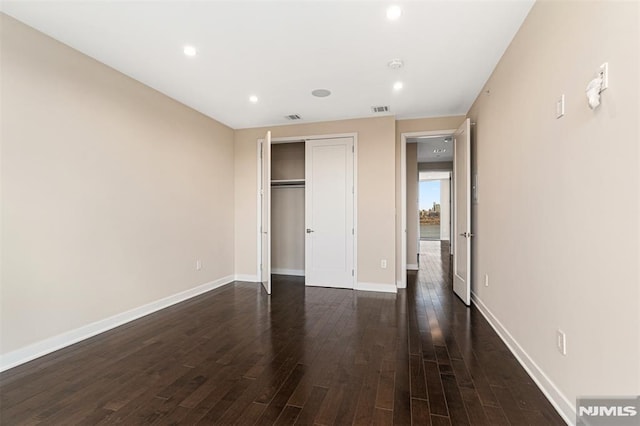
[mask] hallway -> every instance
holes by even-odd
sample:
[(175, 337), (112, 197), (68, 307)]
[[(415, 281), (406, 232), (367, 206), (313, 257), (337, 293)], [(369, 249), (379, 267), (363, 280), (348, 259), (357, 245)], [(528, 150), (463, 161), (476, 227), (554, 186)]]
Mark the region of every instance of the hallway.
[(564, 423), (475, 308), (468, 309), (451, 293), (448, 245), (439, 241), (422, 241), (420, 272), (411, 274), (407, 290), (396, 295), (323, 288), (306, 288), (298, 277), (274, 276), (273, 295), (268, 299), (258, 284), (240, 282), (218, 289), (1, 374), (1, 424), (186, 424), (344, 424), (450, 425), (481, 424), (544, 425)]
[(409, 327), (409, 347), (411, 375), (411, 387), (412, 407), (414, 412), (429, 408), (432, 424), (478, 424), (547, 425), (564, 423), (553, 408), (490, 326), (475, 307), (468, 308), (452, 293), (451, 282), (452, 273), (449, 241), (420, 241), (420, 271), (409, 273), (407, 294)]

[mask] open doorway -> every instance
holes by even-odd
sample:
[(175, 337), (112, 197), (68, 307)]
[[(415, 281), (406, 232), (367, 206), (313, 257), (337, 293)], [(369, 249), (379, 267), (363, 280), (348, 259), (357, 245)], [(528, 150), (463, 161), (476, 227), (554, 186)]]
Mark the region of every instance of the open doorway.
[[(418, 187), (420, 171), (453, 171), (451, 181), (451, 200), (452, 212), (449, 251), (453, 258), (454, 291), (468, 307), (471, 302), (471, 239), (474, 235), (471, 231), (470, 210), (471, 194), (470, 157), (470, 119), (466, 118), (458, 129), (447, 131), (433, 131), (401, 133), (400, 150), (400, 232), (400, 266), (401, 276), (397, 287), (406, 288), (407, 272), (419, 265), (419, 207)], [(416, 231), (411, 230), (410, 226), (416, 226)], [(417, 260), (418, 265), (410, 263)]]
[[(420, 180), (429, 180), (423, 173), (428, 172), (443, 172), (445, 175), (432, 178), (445, 181), (453, 170), (453, 160), (454, 148), (453, 135), (457, 129), (448, 130), (401, 133), (400, 160), (400, 175), (401, 203), (400, 224), (401, 228), (400, 257), (400, 267), (401, 275), (397, 286), (403, 289), (406, 285), (406, 271), (417, 270), (420, 262), (419, 256), (420, 250), (420, 203), (419, 190)], [(439, 222), (440, 226), (452, 223), (451, 214), (451, 207), (449, 207), (448, 219)], [(442, 230), (438, 233), (437, 238), (447, 237), (447, 230)], [(439, 191), (451, 194), (451, 185), (448, 191)], [(433, 200), (429, 207), (433, 209)], [(443, 203), (440, 199), (440, 208)]]

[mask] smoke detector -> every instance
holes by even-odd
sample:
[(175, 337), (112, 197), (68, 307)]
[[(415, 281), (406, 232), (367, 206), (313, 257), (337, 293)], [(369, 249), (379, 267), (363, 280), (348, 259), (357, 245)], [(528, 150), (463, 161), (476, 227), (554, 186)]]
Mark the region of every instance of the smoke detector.
[(392, 69), (398, 69), (402, 68), (404, 64), (402, 60), (400, 59), (393, 59), (387, 63), (388, 67)]

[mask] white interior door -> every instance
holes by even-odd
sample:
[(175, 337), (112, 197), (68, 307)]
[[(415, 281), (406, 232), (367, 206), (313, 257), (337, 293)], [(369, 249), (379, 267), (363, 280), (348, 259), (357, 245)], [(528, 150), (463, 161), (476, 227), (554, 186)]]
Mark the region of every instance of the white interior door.
[(261, 213), (261, 224), (260, 228), (261, 238), (261, 258), (260, 271), (262, 284), (268, 295), (271, 294), (271, 208), (270, 204), (271, 198), (271, 133), (269, 130), (261, 144), (261, 185), (260, 189)]
[(455, 132), (454, 140), (454, 233), (451, 239), (454, 244), (453, 281), (453, 289), (455, 293), (466, 305), (470, 305), (471, 299), (471, 231), (470, 210), (471, 206), (470, 181), (470, 120), (466, 119), (459, 129)]
[(305, 284), (311, 286), (354, 288), (354, 189), (353, 168), (354, 164), (353, 138), (337, 138), (335, 139), (311, 140), (306, 141), (305, 160), (305, 224), (306, 228), (305, 249)]

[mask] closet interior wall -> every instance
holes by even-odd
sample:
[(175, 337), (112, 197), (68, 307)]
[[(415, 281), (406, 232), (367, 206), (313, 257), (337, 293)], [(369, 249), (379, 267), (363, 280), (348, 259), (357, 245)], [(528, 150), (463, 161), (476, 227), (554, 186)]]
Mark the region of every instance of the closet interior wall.
[(271, 160), (271, 268), (273, 274), (304, 276), (305, 262), (305, 142), (294, 142), (290, 143), (272, 143)]

